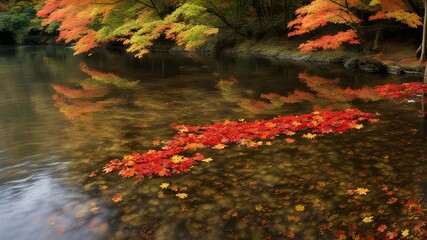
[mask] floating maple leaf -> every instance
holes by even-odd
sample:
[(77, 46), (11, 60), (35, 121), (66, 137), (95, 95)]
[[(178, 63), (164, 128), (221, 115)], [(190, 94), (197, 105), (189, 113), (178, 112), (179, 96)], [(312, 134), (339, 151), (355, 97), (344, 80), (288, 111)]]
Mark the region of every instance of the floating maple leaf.
[(363, 188), (358, 188), (354, 191), (359, 195), (367, 195), (367, 194), (369, 191), (369, 189)]
[(207, 158), (202, 160), (201, 161), (209, 163), (214, 159), (211, 158)]
[(217, 144), (214, 146), (212, 147), (215, 149), (221, 150), (225, 148), (226, 146), (226, 145), (219, 143), (221, 144)]
[(165, 182), (161, 184), (160, 187), (161, 189), (165, 189), (169, 187), (171, 185), (167, 182)]
[(346, 236), (344, 231), (340, 230), (339, 230), (336, 232), (336, 236), (338, 240), (343, 240), (347, 238), (347, 236)]
[(296, 205), (295, 208), (296, 211), (304, 211), (305, 210), (305, 206), (300, 204), (298, 205)]
[(373, 222), (373, 216), (367, 216), (369, 217), (364, 217), (362, 220), (362, 222), (366, 223), (370, 223)]
[(258, 205), (255, 205), (255, 210), (258, 211), (264, 211), (264, 207), (260, 204), (256, 204)]
[(347, 194), (350, 195), (354, 195), (356, 192), (356, 190), (354, 189), (349, 189), (348, 191), (347, 189)]
[(387, 228), (387, 226), (383, 224), (381, 224), (377, 229), (378, 232), (384, 232)]
[(122, 201), (122, 197), (118, 194), (115, 194), (112, 198), (113, 202), (117, 202), (115, 203)]
[(185, 159), (183, 156), (179, 155), (173, 155), (171, 159), (172, 162), (175, 163), (180, 163), (186, 160)]
[(294, 231), (290, 230), (286, 232), (286, 237), (290, 238), (291, 239), (295, 238), (295, 234)]
[(289, 144), (295, 142), (295, 139), (290, 138), (287, 138), (286, 137), (285, 142)]
[(188, 194), (186, 193), (177, 193), (176, 196), (180, 199), (184, 199), (188, 197)]
[(291, 131), (287, 131), (285, 134), (288, 136), (292, 136), (295, 135), (295, 132)]
[(112, 172), (114, 169), (112, 166), (108, 165), (109, 166), (105, 166), (103, 167), (103, 171), (106, 173)]
[(390, 198), (387, 202), (387, 204), (391, 205), (397, 202), (398, 199), (394, 197)]
[(305, 134), (301, 137), (308, 139), (312, 139), (316, 138), (317, 135), (316, 134), (308, 133), (306, 134)]
[(404, 238), (405, 237), (409, 235), (409, 230), (407, 229), (403, 230), (402, 230), (401, 234)]
[(160, 140), (153, 140), (152, 143), (154, 146), (159, 146), (161, 142)]
[(386, 235), (387, 238), (392, 239), (393, 239), (398, 236), (398, 233), (393, 231), (388, 231)]

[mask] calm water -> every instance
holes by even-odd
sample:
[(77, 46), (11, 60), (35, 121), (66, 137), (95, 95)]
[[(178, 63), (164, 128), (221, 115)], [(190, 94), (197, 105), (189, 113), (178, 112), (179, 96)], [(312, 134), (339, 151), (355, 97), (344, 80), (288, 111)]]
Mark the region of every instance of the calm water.
[[(397, 238), (407, 235), (412, 238), (425, 239), (427, 195), (427, 146), (422, 119), (417, 116), (421, 104), (384, 100), (372, 102), (350, 101), (339, 95), (341, 89), (423, 80), (418, 76), (389, 76), (354, 73), (334, 65), (305, 65), (265, 58), (155, 54), (137, 60), (120, 51), (102, 52), (89, 57), (72, 55), (72, 50), (60, 47), (2, 47), (0, 51), (0, 239), (304, 239), (339, 239), (371, 236), (382, 239), (395, 233)], [(266, 119), (279, 115), (306, 113), (329, 107), (337, 110), (352, 107), (368, 112), (381, 114), (379, 123), (366, 123), (363, 129), (324, 136), (309, 140), (296, 136), (294, 144), (286, 144), (283, 137), (257, 149), (232, 146), (223, 150), (202, 150), (205, 155), (213, 158), (213, 162), (196, 165), (191, 172), (176, 176), (138, 180), (121, 178), (114, 173), (104, 174), (101, 169), (107, 161), (134, 152), (160, 148), (153, 145), (153, 141), (170, 139), (176, 133), (170, 127), (171, 123), (202, 124), (241, 119), (247, 120)], [(290, 100), (292, 103), (273, 104), (261, 98), (261, 94), (272, 93), (288, 95), (296, 90), (312, 95), (309, 101)], [(349, 195), (349, 190), (366, 187), (369, 191), (366, 195)], [(188, 193), (187, 199), (177, 199), (176, 192)], [(117, 193), (124, 199), (116, 203), (111, 200)], [(172, 186), (163, 190), (158, 186), (166, 181)], [(371, 216), (372, 223), (364, 223), (363, 219)], [(377, 230), (384, 224), (387, 230)]]

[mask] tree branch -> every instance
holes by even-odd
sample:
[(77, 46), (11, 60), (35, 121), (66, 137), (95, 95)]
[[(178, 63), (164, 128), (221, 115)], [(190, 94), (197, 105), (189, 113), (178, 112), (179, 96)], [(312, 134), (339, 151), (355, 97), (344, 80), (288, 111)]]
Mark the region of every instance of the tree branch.
[[(150, 0), (151, 3), (153, 8), (154, 8), (158, 15), (161, 19), (162, 21), (163, 19), (163, 17), (158, 9), (155, 4), (153, 0)], [(137, 0), (135, 0), (139, 2), (141, 1)]]
[(219, 11), (213, 3), (209, 1), (213, 7), (214, 8), (207, 8), (206, 10), (207, 12), (212, 14), (216, 16), (221, 19), (221, 21), (237, 33), (242, 36), (247, 37), (245, 38), (250, 38), (250, 37), (239, 30), (228, 21)]

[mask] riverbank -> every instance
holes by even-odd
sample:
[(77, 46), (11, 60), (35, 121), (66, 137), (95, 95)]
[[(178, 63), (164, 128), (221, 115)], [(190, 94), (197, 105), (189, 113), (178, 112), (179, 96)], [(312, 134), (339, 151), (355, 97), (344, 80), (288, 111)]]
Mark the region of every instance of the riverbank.
[(348, 68), (358, 69), (365, 72), (396, 74), (423, 74), (425, 69), (425, 64), (421, 64), (415, 56), (417, 45), (409, 42), (390, 42), (384, 43), (380, 50), (376, 53), (369, 53), (365, 52), (360, 49), (342, 47), (336, 50), (304, 53), (298, 50), (299, 43), (291, 41), (276, 41), (270, 40), (268, 41), (262, 41), (254, 42), (248, 41), (222, 51), (224, 54), (245, 54), (261, 56), (276, 57), (280, 59), (284, 59), (305, 62), (330, 63), (343, 64)]
[[(151, 50), (152, 52), (165, 51), (172, 53), (193, 52), (214, 54), (218, 52), (227, 55), (247, 55), (273, 57), (280, 59), (311, 63), (342, 64), (347, 68), (364, 72), (375, 73), (380, 73), (397, 75), (404, 74), (424, 74), (425, 68), (425, 64), (420, 62), (415, 56), (417, 45), (411, 42), (406, 42), (397, 40), (385, 42), (377, 52), (364, 52), (361, 47), (349, 46), (351, 47), (341, 47), (335, 50), (311, 52), (301, 52), (298, 48), (300, 42), (287, 40), (269, 39), (270, 40), (252, 41), (248, 40), (237, 44), (232, 47), (226, 48), (218, 51), (213, 47), (203, 47), (193, 51), (186, 50), (170, 41), (162, 42), (164, 41), (156, 42)], [(29, 43), (43, 44), (62, 45), (64, 43), (55, 43), (53, 36), (48, 36), (43, 43), (35, 41), (29, 41)], [(112, 46), (105, 46), (108, 48)]]

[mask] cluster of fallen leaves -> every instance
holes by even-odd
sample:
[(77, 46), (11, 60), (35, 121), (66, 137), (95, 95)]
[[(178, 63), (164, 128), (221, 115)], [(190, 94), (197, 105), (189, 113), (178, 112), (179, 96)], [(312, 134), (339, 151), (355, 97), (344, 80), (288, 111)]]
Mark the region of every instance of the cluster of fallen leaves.
[[(355, 225), (349, 227), (347, 231), (343, 230), (336, 230), (336, 239), (366, 239), (370, 240), (379, 239), (385, 239), (389, 240), (394, 239), (425, 239), (427, 232), (423, 227), (427, 224), (425, 222), (419, 220), (424, 214), (421, 202), (411, 199), (398, 199), (395, 190), (390, 189), (385, 185), (380, 185), (380, 189), (383, 193), (385, 199), (389, 198), (385, 206), (380, 206), (374, 211), (370, 211), (366, 213), (362, 213), (361, 222), (367, 225), (364, 231), (368, 234), (362, 236)], [(363, 199), (369, 194), (370, 190), (366, 188), (358, 188), (354, 189), (349, 189), (346, 194), (355, 198), (348, 201), (362, 206), (363, 201), (369, 201), (369, 199)], [(391, 224), (384, 223), (388, 220), (386, 210), (388, 207), (392, 211), (400, 211), (400, 214), (403, 221), (400, 224), (396, 222)]]
[[(155, 175), (162, 176), (168, 176), (174, 173), (178, 173), (188, 172), (191, 166), (200, 161), (210, 162), (211, 158), (206, 158), (200, 153), (195, 153), (191, 158), (180, 154), (188, 150), (192, 151), (207, 147), (220, 150), (232, 144), (236, 144), (252, 148), (258, 147), (264, 144), (271, 145), (271, 140), (278, 136), (282, 135), (291, 136), (300, 131), (311, 131), (303, 135), (304, 138), (311, 139), (315, 138), (318, 134), (341, 133), (351, 129), (359, 129), (363, 127), (361, 121), (367, 121), (374, 122), (378, 121), (373, 114), (363, 112), (357, 109), (346, 109), (348, 110), (334, 112), (330, 111), (314, 112), (309, 114), (284, 116), (278, 117), (268, 120), (259, 120), (251, 122), (239, 121), (231, 121), (227, 120), (221, 123), (202, 126), (180, 125), (176, 124), (172, 126), (179, 132), (170, 140), (165, 142), (161, 150), (151, 150), (143, 154), (137, 153), (125, 156), (123, 159), (116, 159), (112, 160), (104, 166), (104, 171), (107, 173), (117, 170), (122, 177), (131, 177), (135, 176), (141, 178)], [(284, 141), (291, 143), (293, 139), (288, 138)]]

